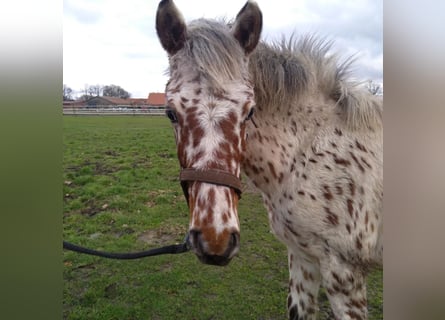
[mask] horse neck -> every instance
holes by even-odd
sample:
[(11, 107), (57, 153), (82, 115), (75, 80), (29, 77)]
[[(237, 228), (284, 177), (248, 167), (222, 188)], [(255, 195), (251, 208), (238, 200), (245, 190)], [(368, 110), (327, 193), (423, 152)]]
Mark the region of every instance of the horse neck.
[[(282, 95), (286, 90), (275, 83), (271, 83), (267, 86), (261, 75), (251, 74), (255, 92), (256, 107), (257, 111), (254, 116), (255, 125), (250, 123), (248, 130), (249, 134), (243, 167), (244, 171), (257, 187), (266, 195), (281, 194), (287, 189), (286, 182), (290, 172), (294, 169), (297, 161), (301, 161), (301, 155), (311, 148), (313, 140), (319, 130), (335, 120), (336, 107), (334, 101), (327, 99), (319, 92), (315, 91), (317, 86), (310, 86), (306, 83), (296, 84), (297, 88), (292, 95)], [(250, 63), (258, 63), (258, 57), (253, 56)], [(256, 66), (251, 66), (250, 71), (259, 72)]]

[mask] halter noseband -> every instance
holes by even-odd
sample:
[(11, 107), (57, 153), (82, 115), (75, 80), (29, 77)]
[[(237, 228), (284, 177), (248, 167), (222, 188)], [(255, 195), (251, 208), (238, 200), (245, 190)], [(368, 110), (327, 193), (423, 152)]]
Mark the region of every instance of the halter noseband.
[(183, 191), (188, 204), (189, 204), (188, 183), (191, 182), (196, 181), (220, 185), (232, 188), (237, 194), (241, 199), (242, 187), (241, 179), (235, 175), (229, 172), (217, 169), (209, 169), (201, 170), (190, 168), (182, 168), (180, 174), (180, 180)]

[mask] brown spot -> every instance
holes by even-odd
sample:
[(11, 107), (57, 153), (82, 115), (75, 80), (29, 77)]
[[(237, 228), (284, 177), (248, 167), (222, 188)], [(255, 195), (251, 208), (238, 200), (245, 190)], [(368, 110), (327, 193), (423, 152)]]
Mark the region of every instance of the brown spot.
[(335, 292), (334, 289), (331, 288), (327, 288), (327, 290), (328, 294), (332, 296), (336, 294), (336, 290)]
[(310, 198), (313, 200), (316, 200), (316, 197), (312, 194), (310, 194)]
[(297, 192), (298, 194), (304, 196), (305, 194), (305, 192), (301, 190)]
[(356, 241), (355, 245), (356, 243), (356, 248), (359, 250), (363, 249), (362, 248), (362, 243), (360, 239), (358, 238), (360, 237), (356, 237)]
[(360, 309), (366, 305), (367, 304), (363, 305), (363, 301), (359, 300), (357, 300), (351, 299), (349, 303), (347, 305), (355, 307), (355, 308)]
[(361, 320), (365, 319), (361, 317), (360, 314), (359, 314), (352, 310), (349, 310), (345, 313), (349, 315), (351, 319)]
[(338, 225), (338, 216), (334, 213), (327, 207), (324, 207), (325, 210), (327, 214), (327, 216), (326, 216), (329, 223), (335, 226)]
[(332, 171), (331, 167), (327, 165), (324, 165), (324, 167), (330, 171)]
[(258, 166), (252, 165), (250, 167), (255, 174), (259, 174), (260, 172), (260, 168), (256, 167)]
[(303, 173), (302, 176), (303, 179), (307, 180), (307, 178), (306, 174)]
[(293, 302), (292, 300), (292, 296), (289, 294), (287, 299), (287, 303), (288, 309), (289, 309)]
[(281, 172), (279, 178), (278, 179), (278, 183), (281, 184), (284, 179), (284, 174), (285, 173)]
[(359, 150), (364, 151), (362, 152), (367, 152), (367, 149), (361, 144), (356, 140), (355, 139), (355, 144)]
[(286, 224), (286, 228), (296, 237), (300, 237), (300, 235), (292, 228), (290, 224)]
[(313, 281), (314, 279), (313, 275), (309, 272), (305, 270), (303, 270), (303, 275), (305, 279), (305, 280), (309, 280)]
[(272, 175), (276, 180), (278, 177), (273, 164), (270, 162), (266, 163), (268, 164), (269, 169), (272, 174)]
[(304, 311), (305, 309), (305, 304), (303, 300), (300, 300), (299, 302), (302, 310)]
[(323, 185), (324, 192), (323, 195), (325, 199), (329, 200), (329, 201), (333, 199), (333, 196), (330, 190), (329, 186), (325, 185)]
[(350, 182), (349, 185), (350, 192), (351, 196), (354, 196), (355, 194), (356, 187), (354, 183), (355, 182)]
[(335, 282), (340, 283), (338, 284), (343, 285), (343, 280), (339, 277), (337, 273), (333, 272), (332, 273), (333, 278), (337, 281)]
[(360, 158), (365, 165), (371, 169), (372, 169), (372, 166), (367, 162), (365, 158), (362, 157)]
[[(310, 300), (311, 304), (314, 304), (315, 303), (315, 299), (314, 295), (310, 292), (308, 292), (308, 296)], [(312, 278), (313, 280), (313, 277)]]
[(343, 134), (341, 130), (337, 128), (335, 128), (334, 133), (339, 136), (343, 136), (341, 135)]
[(307, 248), (308, 246), (308, 244), (303, 242), (299, 242), (299, 244), (298, 242), (299, 246), (304, 247), (302, 248)]
[(365, 169), (364, 168), (359, 161), (351, 151), (350, 154), (353, 159), (359, 168), (362, 172), (365, 172)]
[(342, 186), (336, 185), (336, 194), (338, 195), (342, 195), (343, 193), (343, 189), (340, 187)]
[(352, 219), (353, 215), (353, 201), (351, 199), (347, 199), (347, 204), (348, 212)]
[(349, 160), (341, 158), (338, 158), (336, 154), (333, 155), (334, 161), (335, 163), (343, 166), (349, 166), (351, 164)]
[(313, 163), (317, 163), (318, 161), (312, 158), (311, 159), (310, 157), (309, 162)]
[(291, 306), (293, 307), (289, 309), (289, 319), (292, 320), (298, 320), (299, 318), (298, 307), (297, 305), (293, 305), (295, 306)]
[(204, 131), (201, 127), (197, 126), (193, 131), (192, 134), (193, 143), (193, 147), (196, 148), (200, 143), (204, 135)]
[(177, 83), (177, 86), (169, 90), (168, 91), (173, 94), (180, 92), (182, 84), (182, 83), (181, 81), (178, 85)]

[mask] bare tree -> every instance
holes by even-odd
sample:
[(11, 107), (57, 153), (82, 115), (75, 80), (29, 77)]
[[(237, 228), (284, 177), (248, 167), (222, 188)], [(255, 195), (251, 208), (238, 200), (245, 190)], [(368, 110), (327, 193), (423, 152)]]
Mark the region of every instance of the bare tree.
[(73, 91), (72, 89), (65, 84), (63, 84), (63, 101), (69, 100), (73, 100), (71, 95)]
[(93, 90), (93, 94), (96, 96), (101, 96), (101, 95), (103, 92), (103, 86), (98, 84), (97, 84), (93, 86), (92, 85)]
[(90, 95), (89, 90), (89, 85), (87, 84), (84, 85), (83, 96), (88, 96)]
[(88, 86), (88, 90), (87, 88), (88, 93), (90, 96), (94, 96), (95, 92), (95, 87), (93, 86)]
[(381, 84), (377, 83), (372, 80), (368, 80), (366, 87), (371, 94), (375, 95), (379, 95), (383, 94), (383, 88)]
[(121, 99), (126, 99), (130, 97), (132, 95), (125, 90), (119, 86), (115, 85), (111, 84), (113, 85), (108, 85), (103, 87), (103, 96), (116, 97), (123, 98)]

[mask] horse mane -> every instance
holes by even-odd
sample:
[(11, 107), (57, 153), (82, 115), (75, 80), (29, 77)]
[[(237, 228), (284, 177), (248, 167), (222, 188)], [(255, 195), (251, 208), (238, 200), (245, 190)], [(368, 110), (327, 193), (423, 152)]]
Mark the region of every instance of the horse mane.
[(229, 81), (237, 80), (248, 77), (244, 59), (245, 55), (237, 41), (230, 32), (228, 25), (223, 18), (217, 21), (202, 19), (198, 19), (189, 23), (187, 30), (187, 40), (181, 54), (185, 58), (188, 65), (193, 68), (193, 72), (198, 74), (198, 77), (204, 77), (209, 83), (209, 89), (215, 91), (224, 91), (225, 84)]
[(283, 106), (295, 107), (295, 101), (304, 102), (307, 96), (322, 93), (326, 98), (333, 99), (343, 115), (348, 126), (352, 129), (367, 127), (378, 127), (382, 125), (383, 102), (381, 98), (372, 95), (357, 82), (350, 79), (352, 65), (355, 59), (351, 57), (341, 63), (338, 54), (330, 53), (333, 43), (323, 38), (319, 38), (314, 35), (309, 35), (296, 39), (294, 34), (287, 40), (283, 38), (280, 42), (269, 43), (261, 42), (251, 56), (249, 68), (252, 81), (254, 85), (257, 104), (265, 108), (279, 108)]
[(245, 55), (238, 43), (230, 31), (230, 24), (223, 19), (217, 20), (198, 19), (189, 23), (187, 31), (187, 39), (184, 49), (179, 56), (173, 57), (173, 68), (175, 59), (187, 59), (180, 65), (187, 65), (200, 77), (204, 77), (209, 83), (209, 89), (215, 92), (224, 92), (225, 84), (229, 81), (249, 78), (254, 87), (257, 105), (263, 108), (278, 108), (282, 106), (295, 106), (295, 101), (304, 101), (307, 96), (322, 93), (327, 99), (333, 99), (340, 111), (344, 116), (346, 123), (350, 128), (373, 127), (378, 127), (382, 125), (383, 102), (381, 98), (372, 95), (357, 82), (350, 79), (351, 71), (350, 67), (354, 60), (353, 56), (342, 62), (337, 54), (331, 54), (333, 42), (313, 35), (309, 35), (296, 39), (294, 34), (287, 40), (283, 39), (279, 42), (268, 44), (261, 41), (250, 57), (249, 70), (245, 70)]

